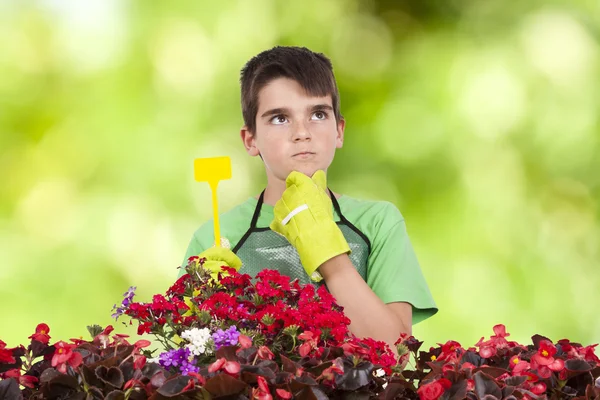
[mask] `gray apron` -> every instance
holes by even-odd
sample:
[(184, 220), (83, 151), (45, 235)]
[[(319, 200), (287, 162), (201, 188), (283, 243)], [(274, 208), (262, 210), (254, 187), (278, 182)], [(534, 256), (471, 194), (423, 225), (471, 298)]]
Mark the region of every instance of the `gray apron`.
[[(264, 190), (260, 196), (248, 230), (232, 250), (244, 262), (238, 273), (250, 275), (254, 278), (262, 269), (276, 269), (283, 275), (289, 276), (291, 280), (298, 279), (300, 284), (312, 284), (319, 287), (324, 281), (318, 283), (312, 282), (301, 264), (299, 255), (296, 249), (290, 244), (286, 238), (273, 231), (268, 227), (256, 227), (263, 203), (264, 195)], [(338, 202), (333, 193), (329, 191), (335, 212), (339, 218), (337, 223), (350, 247), (351, 251), (349, 257), (359, 274), (367, 282), (368, 272), (368, 259), (371, 248), (370, 240), (357, 228), (343, 216)]]

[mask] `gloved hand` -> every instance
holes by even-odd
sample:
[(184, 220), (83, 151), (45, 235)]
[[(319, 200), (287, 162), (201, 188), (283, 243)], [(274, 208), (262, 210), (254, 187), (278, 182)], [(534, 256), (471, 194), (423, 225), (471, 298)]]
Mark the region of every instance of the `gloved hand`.
[(213, 280), (216, 281), (220, 272), (224, 277), (228, 274), (220, 268), (225, 265), (235, 269), (236, 271), (240, 269), (242, 265), (241, 259), (229, 249), (224, 247), (211, 247), (198, 255), (199, 259), (205, 258), (206, 260), (203, 265), (203, 268), (209, 271)]
[(322, 278), (317, 270), (326, 261), (340, 254), (350, 254), (350, 248), (343, 234), (333, 219), (332, 203), (327, 190), (325, 171), (319, 170), (311, 178), (294, 170), (286, 179), (287, 188), (274, 208), (274, 219), (269, 226), (272, 230), (284, 236), (296, 249), (300, 256), (300, 260), (306, 272), (313, 281), (320, 281)]
[[(210, 272), (211, 278), (215, 285), (219, 286), (218, 277), (219, 272), (224, 276), (228, 276), (227, 272), (222, 270), (222, 266), (228, 266), (233, 268), (237, 271), (242, 267), (242, 261), (238, 256), (226, 247), (212, 247), (199, 254), (196, 263), (196, 268), (201, 268), (198, 260), (205, 259), (202, 267)], [(184, 302), (190, 308), (182, 316), (189, 316), (199, 312), (198, 308), (192, 301), (191, 297), (185, 297)], [(197, 289), (193, 292), (192, 297), (195, 297), (199, 295), (201, 291)], [(181, 339), (175, 336), (177, 344)]]

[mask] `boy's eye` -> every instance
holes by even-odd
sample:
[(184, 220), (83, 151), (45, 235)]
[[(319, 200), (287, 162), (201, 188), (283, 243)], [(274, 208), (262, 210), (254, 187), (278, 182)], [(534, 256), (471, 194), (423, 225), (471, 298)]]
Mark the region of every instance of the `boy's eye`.
[(285, 116), (283, 115), (276, 115), (271, 119), (271, 123), (278, 125), (280, 124), (284, 124), (287, 120)]
[(314, 119), (321, 120), (325, 120), (327, 117), (327, 113), (323, 111), (317, 111), (313, 113), (313, 115)]

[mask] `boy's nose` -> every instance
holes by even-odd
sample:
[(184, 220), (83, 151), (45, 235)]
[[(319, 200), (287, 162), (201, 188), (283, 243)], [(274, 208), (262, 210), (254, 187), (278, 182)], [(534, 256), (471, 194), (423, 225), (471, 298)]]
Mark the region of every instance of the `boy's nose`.
[(298, 124), (293, 128), (292, 139), (295, 141), (309, 140), (311, 139), (311, 135), (309, 129), (303, 124)]

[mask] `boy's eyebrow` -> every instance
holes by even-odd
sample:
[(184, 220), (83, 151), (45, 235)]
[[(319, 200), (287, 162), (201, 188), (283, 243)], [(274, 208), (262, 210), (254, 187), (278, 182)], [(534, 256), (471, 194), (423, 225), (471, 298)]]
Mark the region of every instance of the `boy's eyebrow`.
[[(265, 111), (259, 118), (263, 118), (269, 116), (281, 114), (289, 114), (290, 110), (287, 108), (276, 108)], [(322, 104), (318, 104), (309, 106), (308, 109), (312, 112), (319, 110), (326, 110), (333, 111), (333, 107), (328, 104), (324, 103)]]
[(262, 114), (260, 118), (262, 118), (273, 115), (283, 114), (287, 114), (289, 113), (289, 109), (287, 108), (276, 108), (268, 110)]
[(324, 103), (322, 104), (317, 104), (310, 107), (310, 111), (325, 110), (333, 111), (333, 107), (331, 105)]

